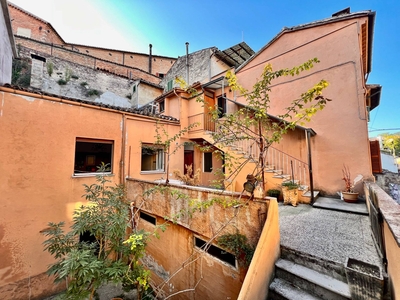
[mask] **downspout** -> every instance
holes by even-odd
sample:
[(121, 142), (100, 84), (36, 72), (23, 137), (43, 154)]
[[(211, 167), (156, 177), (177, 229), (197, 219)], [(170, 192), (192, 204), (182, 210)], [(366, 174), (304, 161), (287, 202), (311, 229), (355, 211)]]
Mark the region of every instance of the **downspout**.
[(121, 151), (120, 170), (120, 182), (121, 184), (125, 184), (125, 150), (126, 144), (125, 146), (126, 140), (126, 121), (127, 121), (125, 112), (122, 115), (122, 128), (121, 147)]
[(152, 71), (152, 44), (149, 44), (149, 71), (148, 71), (151, 75)]
[(186, 42), (186, 82), (189, 87), (189, 42)]
[(309, 173), (310, 185), (311, 199), (310, 203), (311, 205), (315, 202), (314, 195), (313, 176), (312, 164), (311, 145), (310, 140), (311, 134), (309, 129), (306, 129), (305, 134), (306, 132), (307, 155), (308, 153), (308, 165)]

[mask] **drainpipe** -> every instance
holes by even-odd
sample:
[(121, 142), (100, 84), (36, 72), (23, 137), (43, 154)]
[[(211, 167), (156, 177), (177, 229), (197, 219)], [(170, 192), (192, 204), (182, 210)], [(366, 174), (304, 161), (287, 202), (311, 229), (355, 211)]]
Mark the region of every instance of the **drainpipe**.
[(149, 72), (151, 75), (152, 71), (152, 44), (149, 44)]
[(121, 123), (122, 121), (122, 128), (121, 147), (121, 151), (120, 170), (120, 184), (125, 184), (125, 160), (126, 144), (125, 146), (126, 140), (127, 129), (126, 125), (127, 121), (126, 115), (127, 114), (123, 113)]
[(186, 42), (186, 82), (189, 87), (189, 42)]
[(308, 157), (309, 175), (310, 183), (311, 201), (311, 205), (313, 204), (315, 200), (314, 197), (313, 176), (312, 167), (312, 162), (311, 147), (310, 140), (311, 134), (309, 129), (308, 129), (305, 131), (306, 135), (306, 142), (308, 150)]

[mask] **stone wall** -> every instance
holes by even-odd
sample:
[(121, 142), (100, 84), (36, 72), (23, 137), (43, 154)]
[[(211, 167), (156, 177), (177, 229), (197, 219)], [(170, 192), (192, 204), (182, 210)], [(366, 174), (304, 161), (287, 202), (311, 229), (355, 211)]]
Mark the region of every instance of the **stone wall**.
[[(107, 104), (125, 107), (132, 107), (130, 100), (133, 82), (127, 78), (106, 72), (100, 71), (71, 62), (44, 54), (39, 57), (35, 56), (32, 60), (32, 67), (31, 86), (46, 92), (60, 96), (91, 101), (99, 101)], [(19, 47), (21, 57), (30, 57), (30, 49), (23, 47)], [(65, 85), (60, 85), (58, 80), (65, 80), (69, 77)], [(53, 70), (51, 76), (49, 73), (51, 66)]]
[(95, 57), (58, 46), (44, 43), (18, 36), (15, 38), (18, 48), (24, 48), (29, 56), (29, 52), (42, 56), (50, 56), (65, 60), (94, 69), (100, 70), (133, 79), (142, 79), (150, 82), (156, 84), (160, 83), (160, 78), (156, 76), (137, 68), (127, 66), (114, 63), (115, 62), (100, 59)]
[(381, 188), (389, 195), (399, 204), (400, 204), (400, 197), (399, 193), (400, 187), (400, 173), (393, 173), (386, 170), (383, 170), (382, 174), (375, 174), (376, 181), (377, 185)]

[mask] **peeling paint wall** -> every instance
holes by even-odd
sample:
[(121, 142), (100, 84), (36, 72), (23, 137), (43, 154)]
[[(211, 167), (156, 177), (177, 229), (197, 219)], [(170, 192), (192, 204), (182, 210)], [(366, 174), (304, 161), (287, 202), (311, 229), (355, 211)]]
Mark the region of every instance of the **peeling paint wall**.
[[(256, 245), (264, 225), (268, 208), (268, 202), (262, 201), (253, 201), (247, 202), (248, 198), (244, 195), (238, 208), (224, 206), (216, 203), (208, 208), (194, 212), (192, 216), (184, 215), (178, 219), (176, 224), (169, 223), (165, 232), (160, 232), (160, 239), (152, 239), (147, 248), (147, 255), (152, 257), (151, 264), (154, 276), (151, 278), (159, 285), (169, 277), (176, 273), (162, 288), (165, 297), (182, 290), (190, 289), (186, 292), (173, 297), (176, 299), (236, 299), (245, 276), (246, 270), (240, 266), (236, 268), (207, 253), (203, 253), (194, 244), (194, 237), (198, 237), (206, 241), (214, 235), (218, 236), (223, 234), (239, 232), (246, 235), (252, 245)], [(155, 186), (153, 183), (127, 179), (128, 200), (134, 202), (136, 207), (140, 206), (142, 210), (156, 217), (157, 225), (165, 222), (162, 216), (173, 216), (182, 212), (191, 210), (188, 201), (182, 198), (176, 199), (167, 192), (161, 194), (153, 194), (149, 199), (144, 201), (142, 197), (143, 192)], [(186, 194), (191, 201), (207, 202), (216, 198), (228, 202), (239, 198), (239, 193), (232, 195), (228, 193), (222, 194), (215, 190), (193, 187), (171, 186), (172, 190), (178, 190)], [(154, 225), (141, 219), (140, 226), (149, 232), (154, 230)], [(191, 291), (197, 285), (196, 289)]]

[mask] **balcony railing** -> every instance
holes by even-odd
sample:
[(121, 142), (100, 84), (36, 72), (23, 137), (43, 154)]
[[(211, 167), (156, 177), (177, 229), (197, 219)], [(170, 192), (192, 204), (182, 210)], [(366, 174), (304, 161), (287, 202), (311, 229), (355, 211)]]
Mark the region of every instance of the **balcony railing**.
[(215, 123), (212, 119), (211, 115), (203, 113), (198, 113), (200, 114), (193, 115), (188, 117), (189, 124), (198, 123), (199, 125), (189, 130), (189, 132), (206, 131), (210, 131), (214, 132), (215, 130)]

